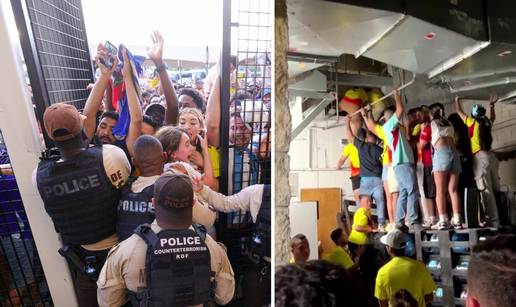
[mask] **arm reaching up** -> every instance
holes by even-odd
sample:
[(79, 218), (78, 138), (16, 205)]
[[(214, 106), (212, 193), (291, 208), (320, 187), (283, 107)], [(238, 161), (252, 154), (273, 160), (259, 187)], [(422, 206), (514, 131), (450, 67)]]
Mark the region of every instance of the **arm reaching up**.
[(216, 191), (218, 191), (219, 187), (219, 183), (217, 178), (214, 175), (213, 168), (211, 163), (210, 156), (208, 149), (208, 144), (207, 139), (202, 137), (199, 135), (198, 137), (200, 140), (202, 151), (204, 171), (204, 179), (207, 186)]
[(351, 126), (351, 118), (349, 115), (344, 117), (344, 124), (346, 136), (349, 142), (352, 144), (354, 143), (355, 136), (352, 131)]
[(162, 35), (158, 31), (154, 31), (151, 37), (153, 43), (152, 47), (148, 48), (147, 51), (149, 57), (154, 63), (159, 74), (160, 80), (160, 90), (164, 93), (166, 101), (167, 106), (164, 125), (177, 125), (179, 112), (178, 107), (178, 99), (171, 81), (166, 68), (166, 65), (163, 60), (163, 49), (164, 41)]
[(361, 114), (361, 115), (363, 118), (367, 129), (372, 133), (378, 136), (378, 134), (376, 128), (377, 123), (374, 120), (370, 111), (362, 109)]
[(498, 97), (495, 95), (494, 95), (490, 97), (490, 119), (492, 123), (494, 123), (496, 119), (495, 106), (496, 102), (498, 101)]
[(399, 121), (402, 117), (404, 112), (404, 106), (400, 95), (398, 90), (395, 90), (394, 92), (394, 96), (396, 108), (396, 112), (395, 113)]
[(96, 115), (102, 102), (106, 90), (110, 81), (111, 75), (118, 62), (118, 58), (115, 54), (112, 68), (107, 67), (100, 62), (100, 58), (104, 58), (108, 56), (108, 54), (105, 48), (101, 43), (97, 49), (97, 54), (95, 58), (96, 64), (100, 68), (101, 74), (100, 78), (95, 83), (87, 100), (82, 114), (86, 117), (83, 124), (85, 133), (88, 138), (88, 142), (92, 140), (95, 133), (96, 125)]
[(216, 147), (220, 147), (220, 118), (221, 114), (220, 105), (221, 107), (220, 98), (220, 76), (217, 76), (213, 85), (208, 99), (206, 115), (207, 137), (209, 145)]
[(454, 102), (455, 107), (455, 111), (457, 112), (463, 121), (465, 121), (467, 117), (467, 115), (463, 110), (463, 108), (460, 100), (462, 99), (458, 96), (456, 96)]
[(133, 155), (133, 146), (135, 141), (141, 134), (141, 129), (143, 118), (142, 112), (140, 104), (140, 99), (137, 93), (133, 78), (133, 73), (131, 64), (127, 56), (126, 50), (124, 48), (122, 51), (123, 56), (124, 64), (122, 72), (125, 84), (128, 104), (131, 121), (129, 126), (129, 130), (126, 139), (126, 145), (129, 153), (132, 158)]

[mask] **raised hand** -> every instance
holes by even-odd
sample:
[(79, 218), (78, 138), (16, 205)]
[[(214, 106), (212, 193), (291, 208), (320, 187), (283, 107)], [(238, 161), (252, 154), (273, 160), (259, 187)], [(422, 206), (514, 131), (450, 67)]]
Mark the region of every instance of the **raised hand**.
[(147, 47), (147, 53), (149, 58), (153, 61), (155, 65), (161, 65), (163, 62), (163, 49), (164, 41), (162, 36), (159, 32), (155, 30), (152, 34), (151, 37), (153, 44), (151, 47)]
[(101, 58), (105, 59), (109, 56), (107, 50), (102, 43), (99, 43), (97, 50), (97, 55), (96, 53), (95, 59), (96, 63), (100, 70), (101, 74), (105, 76), (108, 75), (110, 76), (114, 70), (118, 63), (118, 58), (115, 54), (112, 67), (108, 67), (103, 64), (100, 60)]
[(201, 147), (204, 151), (205, 148), (206, 150), (208, 149), (208, 145), (207, 138), (203, 137), (200, 135), (198, 135), (197, 138), (199, 139), (201, 146)]
[(492, 95), (491, 94), (490, 99), (489, 101), (491, 106), (494, 106), (499, 99), (497, 95)]
[(399, 90), (396, 89), (392, 91), (393, 96), (397, 99), (401, 98), (400, 97), (400, 93)]

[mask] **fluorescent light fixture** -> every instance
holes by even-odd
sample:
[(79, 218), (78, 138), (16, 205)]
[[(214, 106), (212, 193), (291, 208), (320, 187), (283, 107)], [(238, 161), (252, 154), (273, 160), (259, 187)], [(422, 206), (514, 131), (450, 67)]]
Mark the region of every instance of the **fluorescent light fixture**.
[(443, 72), (454, 66), (458, 63), (467, 58), (471, 56), (490, 45), (490, 40), (485, 42), (480, 42), (470, 47), (464, 48), (462, 52), (455, 56), (447, 60), (431, 69), (428, 73), (428, 78), (430, 79)]
[(376, 44), (385, 36), (395, 28), (403, 21), (406, 19), (407, 15), (403, 14), (401, 14), (396, 21), (395, 21), (388, 27), (382, 32), (381, 32), (375, 37), (362, 46), (361, 46), (359, 50), (354, 54), (355, 58), (358, 58), (365, 53), (370, 49)]

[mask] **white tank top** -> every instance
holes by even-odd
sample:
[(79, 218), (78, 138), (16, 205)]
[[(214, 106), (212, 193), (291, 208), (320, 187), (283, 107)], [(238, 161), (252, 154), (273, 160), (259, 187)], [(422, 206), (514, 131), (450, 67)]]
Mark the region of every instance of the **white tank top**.
[(431, 121), (431, 129), (432, 133), (431, 140), (432, 146), (433, 144), (434, 148), (440, 138), (445, 137), (454, 137), (455, 134), (453, 126), (439, 126), (436, 120)]

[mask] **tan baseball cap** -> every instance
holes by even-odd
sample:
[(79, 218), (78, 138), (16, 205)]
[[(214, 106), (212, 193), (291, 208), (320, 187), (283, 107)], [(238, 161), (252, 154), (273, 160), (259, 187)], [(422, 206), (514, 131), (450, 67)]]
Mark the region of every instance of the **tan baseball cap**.
[(65, 141), (71, 139), (81, 133), (83, 126), (83, 121), (85, 117), (79, 113), (75, 106), (63, 103), (57, 103), (46, 108), (43, 117), (44, 125), (49, 138), (55, 141)]

